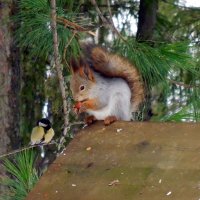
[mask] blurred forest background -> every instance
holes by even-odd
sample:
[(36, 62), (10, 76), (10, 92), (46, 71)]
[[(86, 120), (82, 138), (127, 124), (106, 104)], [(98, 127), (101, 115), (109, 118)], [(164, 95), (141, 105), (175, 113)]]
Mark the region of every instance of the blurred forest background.
[[(21, 164), (17, 169), (22, 169), (29, 174), (12, 175), (16, 178), (3, 183), (11, 188), (7, 197), (18, 192), (20, 186), (11, 187), (13, 180), (24, 181), (28, 185), (20, 194), (18, 199), (23, 199), (25, 194), (30, 190), (41, 173), (34, 171), (39, 168), (43, 170), (67, 144), (72, 137), (76, 126), (74, 125), (77, 120), (70, 109), (73, 103), (69, 87), (70, 73), (68, 64), (71, 56), (76, 56), (81, 53), (79, 42), (84, 41), (92, 41), (128, 58), (131, 62), (135, 64), (141, 73), (146, 86), (146, 101), (137, 120), (188, 122), (198, 122), (200, 118), (200, 74), (199, 70), (200, 64), (200, 7), (187, 7), (183, 1), (175, 0), (87, 0), (56, 0), (58, 44), (59, 56), (55, 65), (52, 20), (52, 0), (0, 0), (0, 105), (0, 155), (12, 150), (27, 146), (30, 140), (30, 134), (38, 119), (45, 117), (49, 118), (53, 125), (56, 135), (55, 139), (63, 146), (45, 147), (46, 156), (42, 158), (33, 152), (26, 152), (22, 155), (14, 155), (11, 160), (3, 160), (8, 172), (12, 173), (20, 160), (30, 163), (25, 165)], [(5, 170), (1, 167), (1, 177), (5, 176)], [(30, 177), (34, 178), (32, 183)]]

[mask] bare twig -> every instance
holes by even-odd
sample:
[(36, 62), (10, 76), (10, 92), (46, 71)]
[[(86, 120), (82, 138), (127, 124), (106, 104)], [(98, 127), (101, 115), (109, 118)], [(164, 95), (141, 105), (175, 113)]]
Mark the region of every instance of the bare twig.
[(112, 24), (113, 28), (116, 29), (114, 25), (114, 23), (112, 17), (112, 13), (110, 5), (110, 0), (107, 0), (108, 13), (109, 13), (110, 20), (110, 24)]
[(70, 126), (77, 125), (85, 125), (86, 123), (82, 121), (80, 121), (76, 122), (70, 123)]
[(32, 145), (19, 149), (15, 150), (5, 154), (0, 155), (0, 159), (4, 157), (6, 157), (20, 152), (30, 149), (37, 147), (39, 147), (43, 146), (56, 144), (53, 140), (52, 142), (43, 144), (38, 144)]
[(67, 61), (66, 60), (66, 52), (68, 47), (71, 43), (77, 32), (75, 31), (74, 30), (73, 34), (65, 46), (63, 55), (63, 59), (68, 69), (69, 72), (70, 70), (70, 68)]
[(113, 21), (112, 16), (112, 14), (110, 4), (110, 0), (107, 0), (107, 5), (110, 19), (110, 25), (111, 25), (113, 30), (122, 40), (127, 41), (125, 39), (119, 32), (116, 28)]
[(91, 0), (92, 5), (94, 6), (98, 14), (105, 26), (109, 26), (109, 24), (107, 20), (103, 15), (97, 4), (95, 0)]
[(94, 6), (97, 12), (103, 23), (105, 27), (107, 27), (111, 28), (112, 32), (117, 34), (122, 40), (126, 41), (125, 39), (119, 32), (114, 25), (112, 18), (112, 12), (111, 14), (110, 4), (109, 0), (107, 0), (107, 4), (110, 17), (110, 18), (109, 22), (103, 15), (96, 2), (96, 0), (91, 0), (92, 5)]
[(56, 9), (56, 0), (51, 0), (51, 24), (53, 35), (54, 51), (54, 55), (55, 65), (58, 76), (59, 82), (62, 98), (63, 103), (64, 121), (64, 126), (63, 135), (66, 136), (67, 134), (67, 127), (69, 123), (68, 118), (68, 114), (67, 109), (68, 105), (67, 100), (67, 96), (65, 88), (64, 78), (62, 72), (60, 60), (58, 45), (57, 25), (56, 16), (57, 18)]
[(167, 80), (173, 84), (184, 87), (185, 88), (189, 88), (187, 89), (194, 88), (199, 88), (200, 86), (200, 85), (191, 85), (180, 82), (173, 80), (169, 79)]
[(56, 10), (56, 0), (51, 0), (51, 5), (52, 9), (51, 11), (52, 17), (52, 21), (51, 23), (53, 35), (54, 47), (54, 53), (55, 67), (57, 71), (59, 82), (61, 92), (63, 103), (64, 122), (63, 129), (63, 133), (58, 143), (58, 150), (60, 150), (62, 148), (65, 141), (65, 137), (68, 136), (69, 138), (69, 131), (71, 127), (74, 124), (69, 123), (69, 115), (71, 108), (71, 102), (69, 98), (67, 102), (67, 98), (68, 92), (67, 94), (65, 88), (66, 86), (68, 90), (68, 86), (64, 84), (64, 79), (60, 65), (61, 65), (59, 52), (58, 47), (57, 25), (57, 21), (60, 22), (61, 22), (67, 27), (73, 28), (74, 32), (72, 36), (68, 42), (65, 47), (64, 53), (63, 55), (65, 59), (66, 55), (67, 48), (70, 44), (78, 31), (85, 31), (91, 34), (91, 32), (80, 26), (75, 23), (69, 21), (65, 19), (57, 17)]

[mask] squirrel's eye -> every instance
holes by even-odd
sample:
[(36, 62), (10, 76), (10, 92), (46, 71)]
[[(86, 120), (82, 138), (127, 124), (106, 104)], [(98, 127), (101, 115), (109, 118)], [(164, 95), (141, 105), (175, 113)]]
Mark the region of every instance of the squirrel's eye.
[(80, 89), (82, 92), (85, 88), (85, 86), (83, 85), (82, 86), (81, 84)]

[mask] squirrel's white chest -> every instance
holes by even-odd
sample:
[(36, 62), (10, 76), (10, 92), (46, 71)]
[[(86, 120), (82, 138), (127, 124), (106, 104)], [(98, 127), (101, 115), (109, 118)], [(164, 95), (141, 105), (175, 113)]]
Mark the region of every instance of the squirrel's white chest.
[(120, 94), (118, 94), (114, 97), (115, 99), (112, 98), (112, 99), (106, 106), (101, 109), (97, 110), (87, 110), (87, 113), (94, 116), (98, 120), (105, 120), (106, 117), (110, 116), (114, 116), (119, 120), (130, 121), (131, 119), (130, 102), (130, 98), (125, 98), (121, 97), (120, 99), (118, 98)]
[(103, 90), (103, 94), (99, 95), (99, 99), (101, 99), (104, 105), (101, 109), (97, 110), (87, 110), (87, 113), (94, 116), (98, 120), (104, 120), (106, 117), (111, 116), (115, 116), (119, 120), (131, 121), (131, 105), (130, 101), (131, 97), (131, 93), (130, 89), (128, 85), (124, 80), (120, 79), (112, 79), (112, 83), (111, 81), (109, 85), (108, 84), (106, 90)]

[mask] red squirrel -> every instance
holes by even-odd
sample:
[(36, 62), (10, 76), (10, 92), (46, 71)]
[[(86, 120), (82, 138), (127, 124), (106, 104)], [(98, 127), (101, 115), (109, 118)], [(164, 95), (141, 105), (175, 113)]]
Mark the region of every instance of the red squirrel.
[(135, 66), (133, 65), (125, 58), (116, 54), (113, 54), (101, 47), (88, 44), (82, 46), (83, 48), (83, 55), (77, 59), (72, 59), (71, 62), (72, 78), (71, 76), (70, 86), (74, 100), (78, 103), (75, 106), (79, 113), (85, 112), (89, 114), (85, 122), (89, 124), (97, 120), (104, 120), (104, 124), (108, 125), (112, 123), (117, 120), (130, 121), (132, 116), (132, 112), (137, 112), (140, 105), (144, 99), (144, 88), (141, 76)]

